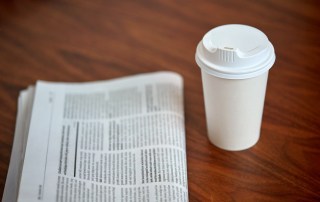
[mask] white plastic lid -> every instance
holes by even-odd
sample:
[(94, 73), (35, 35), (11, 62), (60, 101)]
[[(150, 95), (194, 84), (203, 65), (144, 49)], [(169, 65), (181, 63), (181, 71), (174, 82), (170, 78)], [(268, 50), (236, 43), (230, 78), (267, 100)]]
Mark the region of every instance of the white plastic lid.
[(196, 61), (200, 68), (210, 74), (221, 78), (232, 79), (243, 79), (255, 77), (262, 74), (271, 68), (275, 61), (275, 56), (274, 49), (272, 45), (265, 34), (256, 28), (250, 26), (237, 24), (230, 24), (217, 27), (209, 31), (198, 44), (195, 57)]

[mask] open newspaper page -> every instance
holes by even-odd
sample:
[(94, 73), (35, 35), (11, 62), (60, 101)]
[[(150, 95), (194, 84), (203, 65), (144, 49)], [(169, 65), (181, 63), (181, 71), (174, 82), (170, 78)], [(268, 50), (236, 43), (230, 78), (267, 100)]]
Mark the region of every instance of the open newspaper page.
[(85, 201), (101, 202), (106, 201), (188, 201), (183, 100), (183, 84), (182, 79), (178, 74), (167, 72), (145, 74), (102, 82), (80, 83), (74, 84), (42, 82), (38, 82), (36, 86), (28, 138), (18, 197), (18, 201), (78, 202)]

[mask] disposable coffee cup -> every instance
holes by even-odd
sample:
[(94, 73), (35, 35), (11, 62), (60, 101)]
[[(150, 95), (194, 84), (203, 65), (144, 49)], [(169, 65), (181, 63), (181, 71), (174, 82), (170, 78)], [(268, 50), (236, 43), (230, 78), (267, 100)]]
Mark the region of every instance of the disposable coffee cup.
[(275, 62), (275, 56), (274, 49), (272, 45), (265, 34), (259, 30), (251, 26), (236, 24), (230, 24), (217, 27), (207, 32), (197, 46), (195, 58), (197, 63), (201, 70), (203, 86), (207, 127), (210, 142), (218, 147), (226, 150), (237, 151), (247, 149), (256, 144), (259, 139), (261, 126), (265, 95), (269, 70)]

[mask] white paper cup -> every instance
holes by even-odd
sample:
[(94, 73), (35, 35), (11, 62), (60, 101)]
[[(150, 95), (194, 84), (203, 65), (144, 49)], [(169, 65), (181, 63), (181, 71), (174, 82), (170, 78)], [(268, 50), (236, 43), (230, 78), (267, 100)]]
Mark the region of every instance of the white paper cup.
[(196, 52), (196, 61), (201, 70), (205, 103), (205, 107), (207, 124), (209, 140), (215, 145), (220, 148), (233, 151), (242, 150), (252, 147), (259, 139), (268, 74), (269, 70), (275, 62), (275, 57), (274, 48), (264, 33), (257, 29), (249, 26), (232, 24), (217, 27), (209, 31), (198, 44)]

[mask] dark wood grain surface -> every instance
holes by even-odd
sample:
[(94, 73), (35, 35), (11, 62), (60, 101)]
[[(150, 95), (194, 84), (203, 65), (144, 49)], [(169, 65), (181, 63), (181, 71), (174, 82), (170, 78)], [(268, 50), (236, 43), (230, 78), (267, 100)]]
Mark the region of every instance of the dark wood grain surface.
[[(320, 201), (320, 30), (320, 1), (262, 0), (232, 1), (228, 0), (174, 1), (60, 0), (29, 1), (16, 0), (0, 1), (0, 197), (2, 195), (11, 152), (17, 109), (18, 92), (37, 80), (64, 81), (85, 81), (102, 80), (140, 73), (162, 70), (171, 70), (180, 73), (184, 78), (185, 108), (189, 193), (189, 201)], [(194, 60), (195, 47), (208, 30), (216, 26), (230, 23), (239, 23), (255, 26), (267, 34), (275, 49), (277, 57), (275, 65), (270, 72), (260, 141), (251, 149), (239, 152), (227, 152), (212, 146), (207, 139), (200, 72)]]

